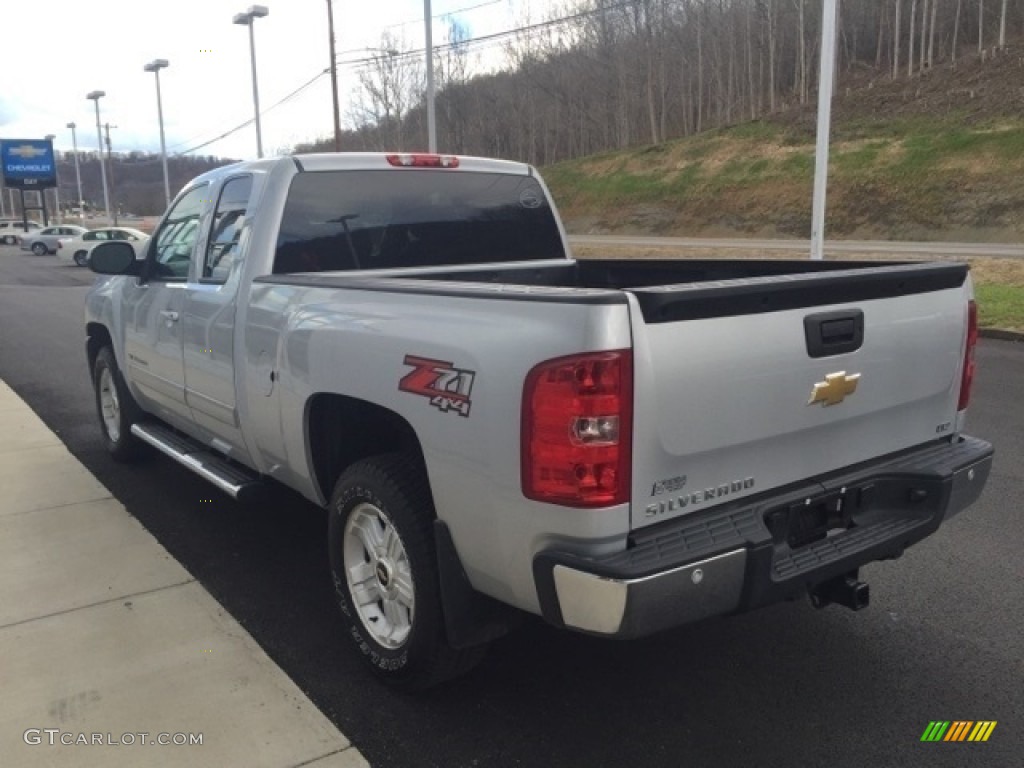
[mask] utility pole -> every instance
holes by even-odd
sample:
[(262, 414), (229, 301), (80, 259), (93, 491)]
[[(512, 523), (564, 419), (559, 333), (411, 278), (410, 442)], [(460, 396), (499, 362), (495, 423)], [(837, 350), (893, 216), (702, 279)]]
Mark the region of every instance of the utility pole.
[(108, 123), (104, 123), (106, 147), (107, 149), (107, 160), (110, 167), (109, 179), (110, 183), (110, 196), (113, 201), (113, 225), (118, 226), (118, 205), (116, 195), (116, 189), (114, 173), (114, 168), (112, 158), (110, 132), (111, 127), (117, 129), (117, 126), (112, 126)]
[(341, 137), (340, 114), (337, 79), (337, 65), (332, 0), (327, 0), (329, 39), (330, 69), (333, 105), (334, 133), (334, 152), (341, 152)]

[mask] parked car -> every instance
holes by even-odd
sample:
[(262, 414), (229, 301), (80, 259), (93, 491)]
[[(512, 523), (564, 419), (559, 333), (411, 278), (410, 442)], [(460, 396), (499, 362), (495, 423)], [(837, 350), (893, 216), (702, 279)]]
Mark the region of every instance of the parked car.
[[(7, 244), (17, 244), (21, 235), (25, 234), (24, 223), (21, 219), (15, 219), (0, 219), (0, 243)], [(40, 229), (41, 225), (37, 221), (28, 220), (28, 232)]]
[(100, 243), (115, 240), (130, 241), (135, 249), (137, 257), (142, 257), (150, 235), (136, 229), (123, 227), (105, 227), (86, 231), (80, 236), (58, 244), (57, 254), (60, 259), (67, 261), (72, 261), (79, 266), (87, 266), (89, 256), (93, 248)]
[(89, 231), (87, 228), (75, 225), (60, 225), (46, 228), (19, 235), (21, 250), (30, 251), (36, 255), (41, 256), (51, 253), (57, 253), (59, 241), (66, 241), (83, 235)]

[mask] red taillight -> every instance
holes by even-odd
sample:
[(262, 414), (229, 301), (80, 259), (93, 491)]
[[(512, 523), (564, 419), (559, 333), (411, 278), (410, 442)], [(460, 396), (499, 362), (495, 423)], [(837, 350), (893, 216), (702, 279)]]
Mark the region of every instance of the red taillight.
[(522, 486), (524, 495), (531, 499), (575, 507), (601, 507), (627, 502), (630, 497), (632, 410), (632, 354), (629, 349), (559, 358), (539, 364), (526, 376), (522, 410)]
[(968, 318), (967, 339), (965, 349), (962, 377), (957, 410), (964, 410), (968, 406), (976, 366), (975, 359), (975, 349), (978, 337), (977, 308), (975, 301), (971, 300), (968, 304), (967, 312)]
[(430, 168), (458, 168), (459, 160), (457, 156), (417, 153), (405, 153), (401, 154), (390, 154), (385, 157), (392, 166), (401, 167)]

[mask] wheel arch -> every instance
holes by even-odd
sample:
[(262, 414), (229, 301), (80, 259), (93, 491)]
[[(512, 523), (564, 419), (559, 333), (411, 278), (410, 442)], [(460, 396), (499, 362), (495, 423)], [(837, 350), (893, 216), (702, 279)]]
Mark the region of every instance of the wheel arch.
[(425, 467), (423, 449), (415, 430), (405, 418), (391, 410), (368, 401), (333, 393), (318, 393), (308, 399), (305, 411), (306, 438), (309, 463), (316, 487), (324, 501), (330, 499), (335, 484), (344, 470), (357, 461), (381, 454), (401, 452), (413, 456)]
[[(103, 347), (110, 346), (113, 350), (113, 343), (111, 335), (107, 327), (100, 323), (96, 322), (89, 322), (86, 326), (86, 333), (87, 337), (86, 346), (87, 355), (90, 374), (94, 370), (96, 358)], [(116, 360), (116, 349), (114, 351)]]

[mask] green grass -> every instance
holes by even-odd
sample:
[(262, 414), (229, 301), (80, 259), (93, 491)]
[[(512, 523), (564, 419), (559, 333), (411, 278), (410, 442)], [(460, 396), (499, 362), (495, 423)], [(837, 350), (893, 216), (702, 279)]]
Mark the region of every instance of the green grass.
[(988, 284), (975, 286), (979, 315), (979, 325), (984, 328), (997, 328), (1024, 332), (1024, 286)]
[(840, 150), (830, 154), (830, 165), (835, 172), (843, 174), (857, 175), (874, 172), (880, 161), (879, 157), (882, 151), (890, 147), (892, 142), (880, 141), (874, 141), (864, 146), (847, 151)]

